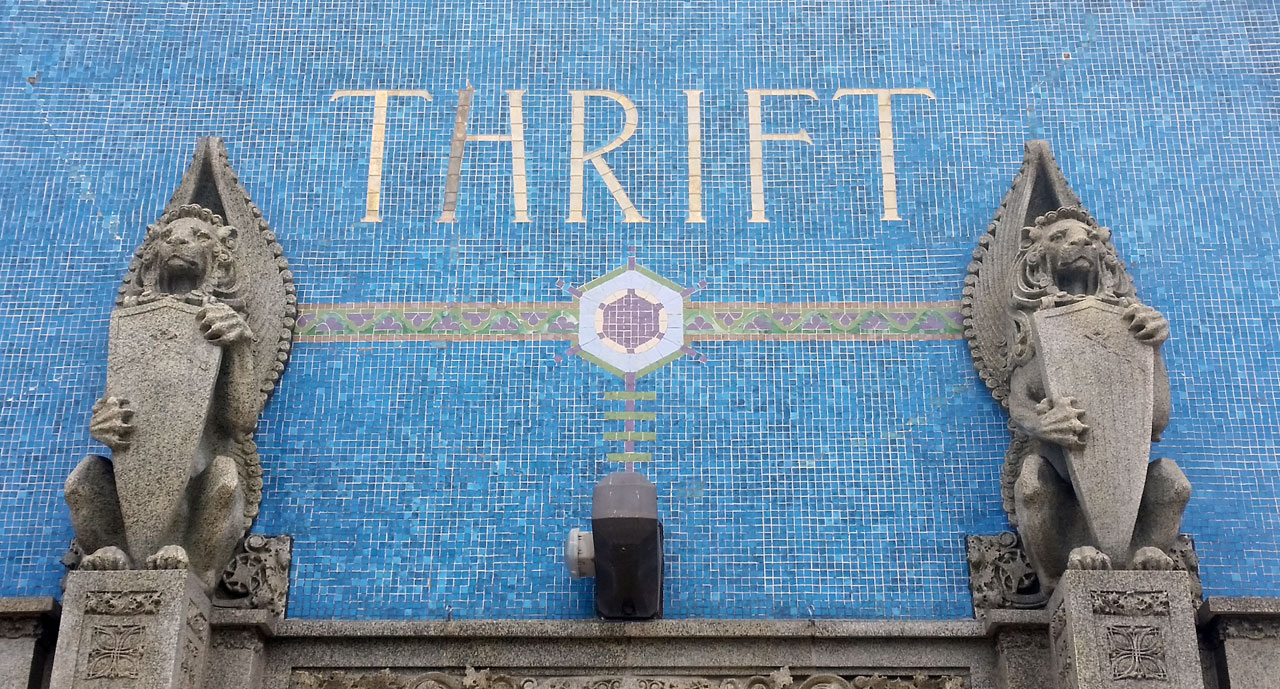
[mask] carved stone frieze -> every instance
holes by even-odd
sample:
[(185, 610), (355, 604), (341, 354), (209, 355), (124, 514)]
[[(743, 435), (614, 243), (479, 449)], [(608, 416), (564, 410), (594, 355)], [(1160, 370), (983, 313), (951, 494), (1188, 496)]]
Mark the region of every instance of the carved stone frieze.
[(37, 617), (22, 617), (20, 618), (0, 618), (0, 639), (32, 638), (41, 636), (44, 630), (43, 621)]
[(332, 670), (296, 670), (290, 682), (293, 689), (962, 689), (966, 686), (963, 677), (948, 675), (925, 675), (903, 676), (865, 675), (846, 677), (825, 674), (813, 675), (799, 681), (792, 677), (788, 668), (784, 667), (768, 675), (744, 677), (702, 677), (613, 675), (554, 677), (534, 677), (502, 674), (488, 670), (467, 668), (463, 675), (386, 669), (375, 672)]
[(160, 608), (162, 601), (162, 597), (159, 591), (91, 591), (86, 594), (85, 601), (85, 614), (120, 616), (142, 615), (155, 614)]
[(244, 540), (237, 554), (225, 568), (214, 596), (213, 603), (215, 607), (263, 609), (283, 618), (287, 607), (292, 545), (292, 538), (288, 536), (269, 537), (251, 533)]
[(1099, 590), (1090, 592), (1093, 613), (1100, 615), (1127, 616), (1167, 616), (1169, 612), (1169, 599), (1167, 591), (1121, 591)]
[(1251, 619), (1245, 618), (1228, 618), (1219, 620), (1217, 626), (1217, 632), (1219, 639), (1250, 639), (1254, 640), (1269, 639), (1280, 639), (1280, 618)]
[(1108, 625), (1105, 631), (1112, 680), (1136, 679), (1141, 680), (1166, 680), (1168, 676), (1165, 656), (1166, 652), (1163, 630), (1157, 627), (1142, 625)]

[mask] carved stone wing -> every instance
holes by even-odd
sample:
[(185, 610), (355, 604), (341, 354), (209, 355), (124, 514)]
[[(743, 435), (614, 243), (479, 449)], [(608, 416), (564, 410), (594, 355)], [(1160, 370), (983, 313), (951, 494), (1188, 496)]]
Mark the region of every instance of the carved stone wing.
[(975, 367), (995, 398), (1007, 407), (1008, 383), (1011, 371), (1009, 351), (1014, 332), (1011, 301), (1014, 261), (1019, 249), (1022, 228), (1032, 224), (1038, 216), (1065, 206), (1080, 206), (1080, 200), (1072, 190), (1053, 157), (1048, 141), (1034, 140), (1027, 143), (1021, 168), (974, 252), (965, 281), (962, 308), (965, 336), (969, 344)]
[(220, 137), (207, 137), (200, 140), (192, 161), (166, 208), (166, 212), (187, 204), (197, 204), (221, 215), (226, 224), (236, 227), (239, 232), (236, 250), (248, 323), (257, 338), (254, 344), (254, 360), (263, 395), (259, 411), (279, 381), (289, 357), (297, 314), (297, 303), (292, 274), (277, 239), (229, 163), (227, 151)]
[[(187, 204), (199, 205), (221, 216), (226, 224), (238, 229), (235, 251), (245, 318), (256, 338), (252, 345), (253, 359), (259, 394), (253, 414), (259, 415), (279, 381), (290, 356), (297, 315), (297, 300), (292, 274), (275, 235), (231, 167), (225, 146), (218, 136), (200, 139), (191, 163), (166, 207), (166, 213)], [(257, 514), (262, 490), (261, 469), (256, 447), (251, 435), (238, 439), (234, 453), (244, 487), (246, 527)]]

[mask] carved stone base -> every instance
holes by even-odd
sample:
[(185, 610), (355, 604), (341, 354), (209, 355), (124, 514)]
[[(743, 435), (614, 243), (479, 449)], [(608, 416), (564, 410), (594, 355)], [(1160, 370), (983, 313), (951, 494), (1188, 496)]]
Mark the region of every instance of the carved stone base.
[(1203, 689), (1190, 580), (1184, 572), (1124, 571), (1070, 571), (1066, 572), (1049, 603), (1054, 669), (1059, 689), (1119, 689), (1137, 686)]
[(50, 689), (75, 689), (97, 687), (127, 687), (139, 689), (198, 689), (202, 686), (208, 652), (210, 604), (198, 578), (188, 570), (164, 570), (156, 571), (77, 571), (69, 573)]

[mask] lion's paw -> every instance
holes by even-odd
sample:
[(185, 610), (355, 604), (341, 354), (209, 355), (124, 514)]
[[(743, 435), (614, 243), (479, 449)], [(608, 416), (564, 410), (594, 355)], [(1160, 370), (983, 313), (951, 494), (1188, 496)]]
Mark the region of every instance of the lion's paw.
[(1071, 551), (1068, 558), (1067, 568), (1075, 570), (1109, 570), (1113, 567), (1109, 556), (1092, 546), (1080, 546)]
[(1170, 570), (1174, 569), (1175, 565), (1171, 557), (1163, 551), (1158, 548), (1151, 546), (1147, 546), (1137, 550), (1132, 561), (1132, 568), (1138, 570)]
[(121, 549), (115, 546), (108, 546), (99, 549), (83, 558), (79, 564), (78, 569), (93, 571), (109, 571), (126, 570), (130, 568), (132, 564), (127, 554)]
[(147, 558), (146, 565), (147, 569), (158, 570), (165, 570), (186, 569), (189, 565), (189, 558), (184, 548), (177, 545), (169, 545), (163, 547)]

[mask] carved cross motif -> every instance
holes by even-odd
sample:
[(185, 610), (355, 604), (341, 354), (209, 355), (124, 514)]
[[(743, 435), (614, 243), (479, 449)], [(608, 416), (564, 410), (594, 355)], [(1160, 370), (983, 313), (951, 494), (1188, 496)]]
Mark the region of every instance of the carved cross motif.
[(94, 626), (91, 641), (92, 647), (88, 655), (85, 678), (90, 680), (97, 679), (136, 679), (139, 675), (139, 667), (143, 653), (141, 645), (145, 628), (141, 625), (106, 624)]
[(1165, 644), (1161, 629), (1148, 626), (1114, 625), (1106, 628), (1112, 679), (1168, 679), (1165, 661)]

